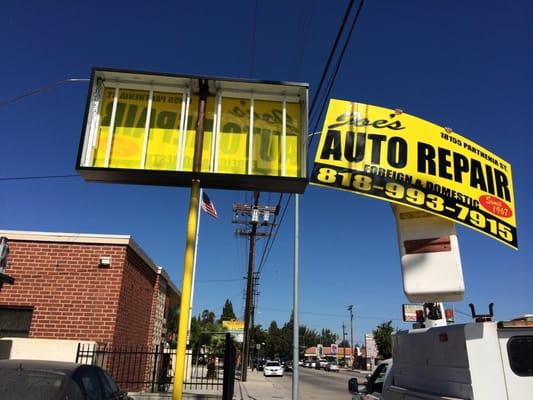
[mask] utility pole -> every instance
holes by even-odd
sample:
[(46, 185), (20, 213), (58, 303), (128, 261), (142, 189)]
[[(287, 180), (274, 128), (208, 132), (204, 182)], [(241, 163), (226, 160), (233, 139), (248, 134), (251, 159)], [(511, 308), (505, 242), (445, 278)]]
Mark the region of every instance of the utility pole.
[[(233, 207), (234, 217), (233, 223), (251, 225), (251, 230), (237, 229), (236, 234), (242, 236), (247, 236), (250, 240), (249, 259), (247, 277), (247, 283), (245, 309), (244, 316), (244, 339), (242, 357), (242, 370), (241, 379), (243, 382), (247, 380), (247, 372), (251, 334), (253, 327), (254, 299), (254, 285), (256, 276), (254, 272), (255, 242), (256, 236), (270, 236), (269, 232), (258, 232), (258, 226), (270, 226), (269, 219), (271, 214), (276, 213), (276, 208), (267, 206), (259, 206), (259, 192), (254, 192), (254, 198), (253, 205), (241, 204), (235, 204)], [(238, 216), (243, 216), (250, 217), (250, 219), (242, 220)], [(262, 214), (264, 221), (259, 221)]]
[(354, 359), (354, 354), (353, 335), (353, 305), (349, 305), (348, 308), (348, 309), (350, 316), (350, 335), (351, 341), (350, 339), (351, 351), (351, 368), (353, 369), (355, 357)]
[(345, 326), (344, 321), (342, 325), (343, 335), (343, 347), (344, 363), (346, 366), (346, 337)]

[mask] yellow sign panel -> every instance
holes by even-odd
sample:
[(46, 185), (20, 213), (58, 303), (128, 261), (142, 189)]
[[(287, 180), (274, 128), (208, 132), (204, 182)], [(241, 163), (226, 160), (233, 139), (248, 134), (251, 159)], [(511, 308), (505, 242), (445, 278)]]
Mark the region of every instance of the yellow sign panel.
[(222, 321), (222, 327), (230, 331), (243, 331), (244, 329), (244, 321), (236, 320), (225, 320), (227, 321)]
[(463, 224), (486, 234), (512, 247), (517, 249), (516, 222), (511, 167), (509, 163), (468, 139), (452, 131), (411, 115), (398, 111), (370, 105), (332, 99), (330, 103), (316, 156), (311, 180), (312, 184), (345, 190), (417, 208)]
[[(149, 95), (149, 91), (129, 90), (120, 90), (115, 114), (113, 136), (109, 141), (109, 131), (113, 113), (114, 89), (105, 88), (101, 108), (101, 123), (99, 128), (98, 143), (95, 153), (92, 166), (105, 167), (108, 146), (110, 153), (108, 165), (110, 168), (176, 170), (180, 136), (179, 124), (180, 120), (182, 96), (159, 92), (153, 94), (150, 122), (147, 135), (145, 129)], [(248, 141), (250, 122), (250, 100), (223, 98), (221, 104), (222, 111), (217, 172), (235, 174), (247, 174), (248, 156)], [(252, 174), (281, 176), (282, 102), (254, 100), (255, 117), (254, 121)], [(289, 104), (286, 117), (287, 122), (286, 143), (286, 176), (298, 177), (298, 140), (300, 125), (300, 109), (298, 104)], [(189, 119), (184, 136), (184, 158), (183, 171), (192, 171), (195, 133), (194, 124), (198, 100), (198, 96), (192, 96)], [(210, 172), (211, 144), (213, 121), (214, 97), (209, 97), (207, 103), (207, 121), (204, 137), (202, 159), (202, 172)], [(142, 157), (145, 139), (147, 144), (144, 165)]]

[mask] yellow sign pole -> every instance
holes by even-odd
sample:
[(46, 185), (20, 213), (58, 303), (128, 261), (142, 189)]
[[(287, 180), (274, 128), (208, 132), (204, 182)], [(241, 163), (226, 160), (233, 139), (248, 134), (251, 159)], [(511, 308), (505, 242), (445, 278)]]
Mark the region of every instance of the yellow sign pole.
[[(183, 385), (186, 356), (186, 347), (194, 270), (194, 263), (195, 257), (197, 236), (200, 189), (200, 181), (197, 179), (192, 179), (186, 238), (186, 244), (184, 260), (184, 267), (182, 289), (182, 296), (180, 308), (180, 315), (178, 329), (178, 337), (176, 351), (176, 358), (174, 372), (173, 395), (172, 400), (182, 400), (183, 396)], [(207, 79), (199, 79), (199, 94), (198, 115), (196, 123), (196, 129), (195, 146), (193, 164), (193, 172), (199, 173), (201, 169), (202, 153), (204, 134), (204, 125), (207, 97), (209, 92)]]
[(198, 209), (200, 190), (200, 180), (193, 180), (192, 182), (189, 206), (188, 221), (187, 227), (182, 290), (177, 344), (174, 371), (173, 395), (172, 400), (182, 400), (183, 385), (185, 366), (187, 331), (190, 309), (194, 260), (196, 236), (197, 232)]

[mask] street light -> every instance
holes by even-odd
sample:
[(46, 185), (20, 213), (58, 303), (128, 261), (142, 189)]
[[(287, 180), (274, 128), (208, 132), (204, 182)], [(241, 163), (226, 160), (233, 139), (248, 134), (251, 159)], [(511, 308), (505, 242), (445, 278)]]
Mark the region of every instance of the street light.
[(349, 305), (348, 308), (348, 309), (350, 316), (350, 335), (351, 339), (350, 343), (351, 347), (351, 367), (353, 370), (354, 366), (354, 355), (353, 336), (353, 305)]

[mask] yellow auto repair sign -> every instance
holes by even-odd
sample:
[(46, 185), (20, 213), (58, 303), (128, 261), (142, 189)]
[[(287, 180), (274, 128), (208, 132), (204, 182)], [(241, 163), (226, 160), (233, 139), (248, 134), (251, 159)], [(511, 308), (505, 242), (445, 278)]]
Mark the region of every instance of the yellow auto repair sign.
[(316, 156), (311, 180), (312, 184), (345, 190), (417, 208), (463, 224), (486, 234), (512, 247), (517, 249), (516, 220), (511, 168), (509, 163), (468, 139), (448, 129), (400, 111), (365, 104), (331, 99)]
[(224, 320), (226, 321), (222, 321), (222, 327), (231, 331), (240, 331), (244, 330), (244, 321), (236, 320)]

